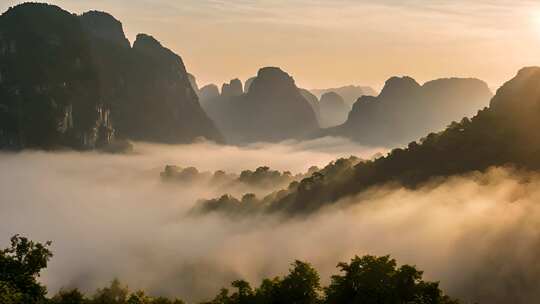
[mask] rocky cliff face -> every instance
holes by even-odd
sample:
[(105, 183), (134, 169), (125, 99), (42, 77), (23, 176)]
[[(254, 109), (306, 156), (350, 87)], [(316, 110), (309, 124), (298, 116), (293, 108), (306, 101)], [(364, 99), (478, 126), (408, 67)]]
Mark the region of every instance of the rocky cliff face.
[(442, 130), (454, 120), (459, 120), (463, 117), (473, 115), (479, 110), (487, 106), (492, 95), (485, 83), (476, 79), (441, 79), (428, 82), (423, 85), (418, 84), (415, 80), (409, 77), (393, 77), (388, 80), (378, 97), (362, 96), (354, 105), (346, 121), (343, 125), (322, 131), (324, 135), (344, 136), (368, 145), (396, 146), (410, 142), (429, 132)]
[(88, 43), (85, 37), (84, 30), (78, 18), (54, 6), (26, 3), (10, 9), (0, 17), (0, 69), (2, 77), (0, 84), (0, 148), (9, 148), (18, 149), (23, 147), (42, 148), (53, 148), (65, 145), (76, 147), (93, 146), (101, 140), (106, 141), (113, 136), (107, 116), (109, 107), (101, 102), (98, 92), (99, 84)]
[(293, 138), (300, 138), (318, 130), (318, 123), (314, 112), (308, 101), (302, 96), (292, 77), (278, 68), (268, 67), (260, 70), (257, 76), (252, 82), (247, 93), (239, 96), (225, 96), (221, 95), (219, 99), (209, 104), (208, 113), (223, 131), (228, 141), (240, 143), (263, 141), (278, 141)]
[(132, 49), (123, 33), (121, 23), (106, 13), (90, 12), (78, 17), (52, 5), (29, 3), (14, 7), (0, 17), (0, 117), (0, 147), (22, 148), (27, 147), (53, 148), (57, 146), (67, 146), (77, 148), (91, 148), (108, 143), (116, 137), (173, 143), (190, 141), (200, 136), (219, 141), (222, 137), (199, 105), (195, 92), (191, 86), (182, 59), (148, 35), (139, 35)]

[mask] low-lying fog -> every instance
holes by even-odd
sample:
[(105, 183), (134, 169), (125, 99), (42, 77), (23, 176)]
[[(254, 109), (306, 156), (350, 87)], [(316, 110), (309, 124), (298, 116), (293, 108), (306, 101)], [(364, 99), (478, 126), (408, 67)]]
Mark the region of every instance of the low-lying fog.
[(309, 142), (287, 142), (280, 144), (260, 144), (241, 148), (203, 143), (180, 146), (137, 144), (133, 155), (63, 152), (59, 153), (29, 152), (0, 155), (0, 247), (7, 246), (10, 236), (18, 233), (38, 241), (52, 240), (54, 256), (42, 279), (52, 293), (63, 287), (78, 287), (90, 293), (116, 277), (134, 289), (142, 288), (156, 295), (178, 296), (191, 302), (210, 298), (234, 279), (244, 278), (258, 285), (260, 278), (286, 274), (290, 262), (297, 258), (310, 262), (318, 269), (325, 284), (339, 261), (347, 261), (356, 254), (392, 255), (401, 263), (415, 264), (424, 271), (427, 279), (438, 280), (451, 295), (466, 300), (488, 303), (528, 303), (540, 298), (540, 290), (536, 288), (540, 277), (540, 186), (539, 176), (509, 169), (495, 168), (484, 174), (477, 173), (440, 181), (416, 191), (385, 187), (374, 189), (303, 219), (285, 220), (272, 216), (236, 219), (212, 215), (192, 217), (186, 215), (198, 199), (219, 196), (224, 191), (201, 184), (163, 183), (159, 175), (165, 165), (170, 164), (210, 171), (221, 170), (237, 173), (264, 165), (281, 171), (304, 172), (314, 165), (321, 167), (334, 159), (354, 155), (365, 159), (384, 150), (361, 147), (341, 139), (328, 138)]

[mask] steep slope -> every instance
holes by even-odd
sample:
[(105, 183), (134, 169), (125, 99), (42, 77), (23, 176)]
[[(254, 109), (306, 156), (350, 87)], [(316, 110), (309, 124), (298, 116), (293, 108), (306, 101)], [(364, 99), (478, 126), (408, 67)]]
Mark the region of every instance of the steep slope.
[(342, 125), (322, 131), (323, 135), (343, 136), (367, 145), (384, 146), (398, 146), (417, 139), (428, 132), (441, 130), (454, 120), (458, 120), (465, 116), (470, 116), (487, 105), (492, 95), (485, 83), (476, 79), (463, 79), (455, 78), (430, 81), (421, 86), (413, 79), (409, 77), (393, 77), (387, 81), (379, 96), (362, 96), (354, 105), (346, 122)]
[[(107, 125), (106, 118), (107, 106), (101, 103), (98, 93), (99, 84), (96, 70), (92, 63), (92, 56), (82, 27), (77, 17), (55, 6), (26, 3), (10, 9), (0, 17), (0, 148), (53, 148), (64, 145), (76, 147), (93, 146), (99, 140), (107, 141), (112, 132)], [(101, 127), (106, 131), (102, 138), (98, 138)]]
[(299, 90), (301, 94), (308, 102), (312, 108), (316, 116), (317, 120), (320, 125), (320, 107), (318, 98), (309, 91), (305, 89), (300, 88)]
[(219, 141), (222, 137), (201, 108), (180, 57), (162, 46), (154, 39), (146, 35), (139, 35), (132, 49), (125, 36), (120, 22), (108, 14), (94, 11), (77, 16), (51, 5), (28, 3), (13, 7), (0, 17), (0, 117), (0, 148), (53, 148), (61, 146), (85, 149), (108, 144), (116, 137), (169, 143), (188, 142), (200, 136)]
[[(443, 132), (430, 134), (419, 142), (411, 142), (406, 149), (396, 149), (384, 157), (371, 161), (359, 162), (353, 159), (342, 159), (332, 163), (322, 170), (296, 184), (291, 184), (288, 189), (274, 193), (263, 199), (255, 202), (259, 206), (259, 210), (272, 211), (284, 211), (290, 213), (302, 213), (309, 212), (348, 196), (356, 194), (373, 186), (388, 183), (396, 183), (409, 187), (415, 187), (433, 178), (450, 176), (478, 170), (482, 171), (492, 166), (501, 166), (508, 165), (531, 170), (540, 170), (540, 138), (536, 134), (540, 126), (540, 67), (522, 69), (515, 77), (500, 88), (488, 108), (482, 110), (472, 119), (464, 118), (460, 123), (454, 122)], [(238, 204), (231, 208), (229, 200), (221, 198), (225, 210), (241, 211), (244, 207)], [(395, 94), (392, 90), (383, 94)], [(215, 200), (209, 201), (215, 204)]]
[(257, 76), (252, 82), (248, 92), (239, 96), (223, 95), (213, 101), (206, 103), (209, 114), (223, 132), (228, 142), (243, 143), (266, 141), (274, 142), (294, 138), (301, 138), (318, 130), (318, 124), (316, 116), (308, 101), (302, 96), (292, 77), (278, 68), (268, 67), (260, 69)]
[[(112, 28), (102, 26), (97, 28), (107, 33), (88, 31), (95, 65), (98, 69), (102, 99), (112, 107), (111, 117), (119, 136), (137, 140), (171, 143), (184, 143), (193, 141), (196, 137), (204, 137), (211, 140), (222, 141), (222, 136), (213, 123), (202, 109), (199, 103), (195, 88), (180, 56), (162, 46), (154, 37), (144, 34), (138, 34), (132, 48), (120, 47), (108, 40), (101, 38), (111, 31), (118, 31), (118, 27)], [(112, 16), (103, 13), (91, 12), (83, 15), (87, 23), (96, 24), (101, 23), (113, 25), (114, 21), (107, 21), (106, 15), (111, 20), (116, 20)]]

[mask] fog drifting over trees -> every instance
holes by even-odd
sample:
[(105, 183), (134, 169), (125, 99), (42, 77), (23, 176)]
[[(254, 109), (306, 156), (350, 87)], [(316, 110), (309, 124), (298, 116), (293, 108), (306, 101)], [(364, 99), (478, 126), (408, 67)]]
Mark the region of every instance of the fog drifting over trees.
[(306, 217), (286, 219), (275, 216), (258, 216), (233, 220), (216, 214), (194, 217), (187, 215), (197, 199), (217, 196), (221, 190), (193, 183), (189, 186), (163, 182), (159, 175), (165, 165), (194, 166), (201, 170), (234, 172), (266, 165), (278, 170), (290, 170), (294, 173), (304, 172), (312, 165), (323, 166), (329, 161), (352, 154), (368, 159), (381, 149), (366, 149), (342, 140), (327, 138), (319, 141), (259, 144), (241, 148), (202, 143), (184, 146), (165, 146), (137, 144), (133, 155), (106, 155), (68, 152), (58, 153), (30, 152), (0, 155), (0, 191), (4, 194), (0, 206), (0, 240), (2, 247), (12, 234), (21, 233), (38, 241), (53, 240), (54, 257), (42, 279), (53, 293), (61, 287), (78, 287), (91, 292), (116, 277), (134, 289), (142, 288), (155, 294), (181, 297), (187, 301), (206, 300), (232, 281), (241, 278), (255, 283), (264, 278), (286, 273), (289, 262), (298, 259), (311, 261), (325, 279), (336, 272), (335, 264), (357, 254), (392, 255), (403, 263), (414, 264), (425, 270), (426, 279), (441, 280), (442, 287), (452, 296), (498, 304), (510, 299), (515, 303), (525, 303), (539, 296), (537, 290), (522, 282), (536, 282), (540, 275), (534, 266), (540, 262), (536, 256), (538, 231), (535, 227), (540, 210), (534, 203), (540, 196), (538, 175), (505, 169), (493, 169), (483, 174), (477, 173), (436, 182), (417, 190), (388, 187), (375, 188)]

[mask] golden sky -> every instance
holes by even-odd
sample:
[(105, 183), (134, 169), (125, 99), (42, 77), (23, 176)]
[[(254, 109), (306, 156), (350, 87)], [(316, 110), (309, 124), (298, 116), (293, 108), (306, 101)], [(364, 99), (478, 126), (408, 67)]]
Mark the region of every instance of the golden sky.
[[(495, 88), (511, 77), (523, 66), (540, 65), (540, 0), (271, 0), (49, 0), (53, 3), (73, 12), (79, 13), (92, 9), (107, 11), (122, 21), (130, 41), (140, 32), (151, 34), (182, 57), (189, 71), (196, 76), (200, 85), (211, 82), (219, 84), (227, 80), (238, 77), (243, 80), (254, 75), (261, 66), (279, 66), (291, 74), (300, 86), (307, 88), (321, 88), (352, 84), (371, 85), (378, 89), (390, 76), (409, 75), (421, 82), (436, 78), (453, 76), (482, 78)], [(0, 9), (5, 9), (22, 1), (0, 0)]]

